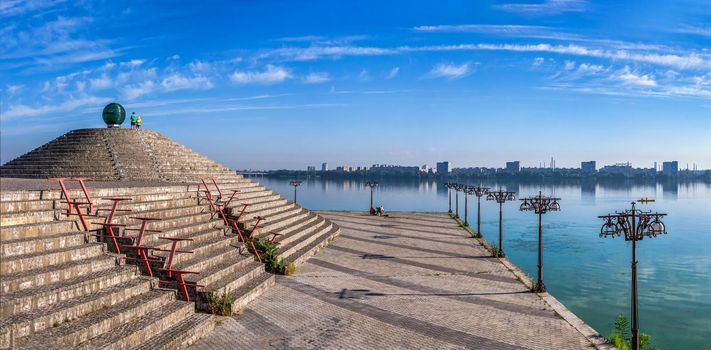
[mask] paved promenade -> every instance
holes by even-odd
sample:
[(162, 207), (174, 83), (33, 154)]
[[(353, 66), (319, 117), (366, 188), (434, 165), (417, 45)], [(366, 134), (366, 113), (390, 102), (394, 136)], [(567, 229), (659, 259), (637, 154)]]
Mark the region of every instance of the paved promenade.
[(193, 346), (198, 349), (535, 349), (591, 349), (592, 345), (581, 333), (555, 311), (545, 299), (533, 293), (501, 262), (490, 254), (445, 214), (395, 213), (383, 218), (352, 212), (322, 212), (324, 216), (342, 227), (342, 235), (304, 265), (291, 277), (279, 277), (277, 285), (251, 303), (242, 315), (223, 319), (213, 332)]

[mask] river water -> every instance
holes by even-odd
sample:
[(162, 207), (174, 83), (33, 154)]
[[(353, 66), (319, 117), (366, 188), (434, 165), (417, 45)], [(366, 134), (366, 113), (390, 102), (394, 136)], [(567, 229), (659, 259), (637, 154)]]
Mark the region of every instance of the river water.
[[(549, 292), (600, 333), (609, 335), (616, 314), (630, 315), (630, 270), (631, 244), (619, 238), (599, 238), (602, 221), (596, 216), (629, 208), (632, 200), (647, 197), (657, 201), (637, 207), (668, 213), (664, 220), (668, 234), (637, 242), (640, 330), (652, 336), (652, 342), (664, 349), (711, 349), (711, 183), (638, 183), (632, 182), (574, 183), (506, 183), (484, 182), (485, 186), (516, 191), (517, 197), (537, 195), (538, 191), (561, 198), (562, 211), (543, 214), (544, 280)], [(448, 189), (435, 181), (382, 180), (374, 192), (375, 206), (383, 206), (386, 211), (448, 211)], [(365, 210), (369, 208), (370, 190), (362, 181), (307, 179), (298, 190), (298, 203), (313, 210)], [(531, 212), (520, 212), (518, 200), (503, 205), (503, 247), (508, 258), (535, 280), (537, 259), (537, 215)], [(482, 235), (490, 242), (498, 242), (498, 204), (481, 199)], [(257, 181), (291, 200), (295, 191), (288, 180), (257, 177)], [(476, 196), (469, 198), (469, 224), (476, 228)], [(464, 218), (464, 197), (460, 193), (460, 217)]]

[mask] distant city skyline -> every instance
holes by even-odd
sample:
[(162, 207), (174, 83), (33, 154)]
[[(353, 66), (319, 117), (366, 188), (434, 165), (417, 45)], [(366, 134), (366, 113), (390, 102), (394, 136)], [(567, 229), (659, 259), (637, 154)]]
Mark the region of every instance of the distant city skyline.
[[(339, 167), (347, 166), (355, 168), (370, 167), (377, 165), (384, 166), (398, 166), (425, 167), (437, 170), (440, 169), (440, 164), (447, 163), (450, 169), (457, 168), (472, 168), (481, 167), (497, 169), (515, 169), (534, 168), (551, 168), (551, 164), (542, 162), (538, 165), (529, 164), (519, 161), (506, 161), (498, 165), (487, 166), (481, 165), (459, 166), (456, 162), (450, 161), (439, 161), (434, 163), (408, 164), (386, 163), (358, 164), (351, 162), (325, 162), (321, 163), (320, 171), (327, 171)], [(663, 166), (667, 163), (676, 163), (678, 171), (687, 170), (687, 166), (674, 160), (657, 161), (649, 165), (641, 165), (630, 162), (601, 163), (594, 160), (583, 160), (572, 166), (561, 166), (555, 161), (555, 168), (568, 169), (584, 169), (585, 168), (583, 163), (587, 163), (596, 171), (605, 166), (624, 165), (628, 165), (636, 169), (655, 169), (660, 172), (663, 171)], [(256, 170), (277, 170), (281, 169), (292, 170), (303, 170), (311, 167), (318, 168), (314, 165), (308, 164), (300, 168), (284, 168), (262, 169), (253, 169)], [(701, 167), (696, 163), (689, 163), (688, 170), (711, 170), (711, 168), (705, 168)], [(333, 164), (335, 168), (329, 169), (328, 164)]]
[(555, 156), (558, 167), (577, 167), (582, 160), (596, 160), (600, 165), (631, 161), (636, 166), (651, 167), (654, 162), (677, 160), (681, 169), (696, 162), (700, 168), (711, 169), (711, 3), (699, 0), (632, 2), (605, 0), (510, 0), (423, 2), (418, 1), (300, 2), (266, 1), (250, 2), (187, 2), (177, 6), (166, 0), (139, 2), (121, 0), (109, 2), (8, 2), (0, 11), (0, 163), (10, 160), (75, 128), (104, 127), (99, 115), (104, 105), (113, 101), (142, 116), (143, 128), (154, 130), (234, 169), (300, 169), (327, 161), (333, 167), (345, 161), (363, 165), (377, 163), (432, 164), (447, 158), (458, 166), (502, 167), (506, 161), (519, 160), (522, 166), (535, 166)]

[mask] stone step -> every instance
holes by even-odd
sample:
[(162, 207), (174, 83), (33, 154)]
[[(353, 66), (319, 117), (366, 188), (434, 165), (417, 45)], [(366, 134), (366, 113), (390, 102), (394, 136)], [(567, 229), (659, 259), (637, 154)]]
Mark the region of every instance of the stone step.
[(307, 213), (301, 207), (295, 206), (285, 206), (283, 210), (271, 214), (267, 216), (262, 224), (260, 224), (260, 229), (262, 233), (267, 233), (271, 231), (277, 231), (281, 228), (285, 226), (298, 219), (298, 215)]
[(309, 258), (317, 253), (321, 249), (327, 245), (341, 233), (340, 229), (335, 225), (333, 225), (330, 230), (313, 241), (307, 245), (296, 251), (287, 256), (283, 257), (285, 260), (298, 266), (302, 264)]
[(76, 247), (85, 244), (85, 236), (83, 232), (75, 231), (36, 237), (32, 237), (21, 239), (3, 241), (0, 245), (0, 252), (3, 258), (7, 258), (21, 255), (48, 252), (53, 250), (71, 247)]
[(59, 218), (55, 210), (49, 209), (51, 210), (42, 210), (8, 213), (3, 213), (0, 217), (0, 227), (15, 225), (34, 224), (54, 221)]
[(299, 231), (308, 226), (310, 223), (319, 219), (319, 216), (309, 212), (307, 216), (298, 220), (283, 228), (277, 231), (283, 236), (278, 237), (277, 240), (283, 239), (283, 238), (292, 234), (296, 231)]
[(66, 232), (75, 231), (79, 228), (73, 221), (55, 221), (41, 224), (42, 225), (35, 224), (13, 225), (3, 227), (0, 231), (0, 241), (7, 241), (11, 240), (44, 236)]
[(199, 272), (206, 271), (216, 266), (235, 254), (239, 254), (237, 246), (230, 245), (226, 245), (214, 250), (209, 256), (190, 256), (174, 265), (174, 269), (186, 271), (197, 271)]
[(20, 348), (26, 348), (30, 349), (39, 346), (55, 349), (73, 348), (78, 349), (128, 349), (134, 347), (173, 324), (178, 322), (193, 313), (194, 307), (191, 303), (176, 301), (174, 293), (162, 290), (152, 290), (130, 299), (126, 300), (82, 318), (39, 333), (20, 343)]
[(108, 307), (150, 291), (151, 287), (151, 280), (139, 276), (123, 283), (105, 288), (91, 294), (78, 298), (68, 299), (50, 306), (33, 310), (27, 313), (12, 316), (3, 320), (3, 324), (13, 328), (14, 336), (18, 338), (25, 337), (79, 318), (96, 311)]
[(313, 242), (318, 240), (332, 229), (332, 224), (328, 221), (323, 221), (314, 232), (309, 235), (303, 235), (297, 240), (292, 241), (287, 244), (287, 243), (280, 244), (278, 251), (279, 257), (286, 257), (308, 245)]
[(248, 207), (244, 215), (245, 221), (253, 220), (257, 216), (261, 216), (265, 218), (269, 216), (273, 213), (279, 212), (285, 210), (288, 206), (292, 206), (294, 204), (284, 199), (279, 199), (271, 201), (268, 202), (264, 202), (258, 205), (252, 205)]
[(36, 253), (20, 255), (4, 258), (0, 262), (0, 270), (4, 274), (20, 273), (31, 270), (44, 268), (45, 267), (88, 258), (104, 254), (104, 244), (100, 243), (89, 243), (84, 245), (76, 247), (69, 247)]
[(263, 270), (263, 265), (255, 261), (251, 255), (241, 255), (237, 252), (224, 258), (223, 261), (217, 262), (205, 269), (201, 271), (199, 275), (195, 275), (187, 276), (186, 279), (190, 281), (205, 286), (199, 289), (202, 293), (216, 290), (220, 288), (226, 288), (230, 289), (230, 282), (234, 282), (235, 279), (255, 269), (261, 265)]
[(54, 209), (54, 204), (52, 201), (44, 200), (18, 200), (14, 201), (2, 199), (0, 199), (0, 217), (12, 213), (19, 213), (31, 211), (43, 211), (50, 210)]
[[(197, 197), (186, 197), (170, 198), (166, 198), (148, 201), (124, 201), (116, 208), (123, 210), (131, 210), (131, 212), (117, 212), (116, 217), (121, 216), (134, 217), (138, 216), (151, 215), (151, 212), (157, 210), (179, 208), (197, 206)], [(94, 208), (111, 209), (111, 204), (103, 201), (99, 205)], [(104, 217), (109, 215), (109, 210), (98, 212), (99, 215)]]
[(310, 221), (308, 224), (301, 226), (301, 228), (294, 230), (290, 230), (286, 232), (280, 232), (281, 235), (277, 237), (276, 241), (282, 246), (290, 245), (292, 243), (300, 240), (314, 233), (326, 222), (324, 218), (316, 216), (315, 220)]
[(152, 228), (166, 227), (167, 223), (174, 219), (188, 217), (194, 215), (204, 214), (211, 215), (209, 205), (197, 205), (191, 204), (191, 205), (179, 207), (171, 207), (159, 209), (133, 212), (127, 212), (115, 213), (114, 222), (119, 223), (135, 224), (141, 221), (131, 218), (137, 216), (163, 219), (160, 221), (155, 221), (150, 224), (151, 229)]
[(103, 254), (89, 259), (74, 261), (68, 263), (50, 266), (46, 268), (37, 270), (31, 270), (26, 272), (13, 274), (3, 274), (0, 278), (0, 294), (6, 294), (36, 288), (61, 281), (75, 279), (93, 273), (107, 270), (116, 266), (116, 257), (107, 254)]
[(212, 331), (215, 327), (215, 321), (212, 320), (213, 316), (209, 314), (199, 313), (195, 313), (186, 318), (160, 333), (152, 337), (142, 344), (138, 346), (135, 350), (163, 350), (184, 349)]
[(229, 293), (229, 297), (232, 302), (232, 314), (237, 314), (243, 310), (247, 305), (247, 304), (255, 299), (276, 283), (275, 275), (267, 272), (262, 272), (243, 285)]
[(86, 296), (108, 287), (121, 284), (133, 279), (136, 275), (136, 270), (134, 267), (122, 266), (115, 266), (111, 269), (88, 273), (85, 275), (66, 280), (62, 280), (56, 283), (47, 284), (34, 288), (27, 289), (11, 293), (4, 294), (0, 300), (0, 314), (3, 318), (13, 315), (30, 312), (34, 310), (45, 308), (63, 301)]
[[(21, 201), (19, 202), (30, 201), (38, 201), (42, 199), (42, 191), (0, 191), (0, 203), (10, 202), (14, 202)], [(0, 188), (2, 183), (2, 178), (0, 178)]]
[[(199, 241), (182, 241), (188, 243), (183, 246), (178, 247), (178, 249), (193, 252), (189, 254), (189, 253), (176, 254), (173, 260), (174, 263), (178, 264), (184, 261), (186, 261), (192, 258), (201, 258), (205, 259), (209, 257), (211, 253), (218, 251), (222, 248), (230, 245), (230, 239), (226, 238), (219, 230), (217, 236), (211, 236), (207, 239), (203, 239)], [(169, 253), (167, 252), (157, 252), (156, 255), (167, 257)], [(163, 247), (169, 248), (169, 246), (165, 245)]]
[(258, 262), (252, 260), (235, 274), (229, 275), (215, 281), (198, 290), (198, 297), (196, 300), (198, 310), (208, 311), (209, 307), (207, 301), (207, 293), (216, 293), (217, 297), (225, 293), (232, 297), (238, 297), (235, 295), (233, 296), (232, 292), (247, 284), (253, 279), (261, 274), (265, 273), (264, 265)]
[[(202, 213), (200, 216), (205, 218), (202, 220), (195, 220), (187, 224), (179, 226), (174, 226), (167, 229), (163, 229), (162, 232), (150, 232), (145, 234), (142, 244), (150, 246), (155, 246), (163, 244), (166, 244), (167, 240), (162, 240), (158, 237), (189, 237), (198, 233), (202, 233), (209, 231), (219, 230), (221, 235), (224, 235), (221, 227), (223, 224), (221, 219), (210, 219), (209, 216), (205, 217)], [(137, 233), (135, 231), (131, 233), (131, 237), (136, 237)], [(213, 232), (209, 233), (213, 235), (217, 235)], [(157, 229), (161, 229), (159, 226)]]

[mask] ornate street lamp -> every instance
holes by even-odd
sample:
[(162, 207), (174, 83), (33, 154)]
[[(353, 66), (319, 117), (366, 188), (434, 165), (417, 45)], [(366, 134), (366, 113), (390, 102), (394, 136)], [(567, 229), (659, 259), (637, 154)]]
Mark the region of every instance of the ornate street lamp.
[[(645, 237), (653, 238), (666, 233), (665, 225), (660, 219), (668, 214), (663, 213), (639, 210), (635, 208), (636, 202), (631, 202), (631, 210), (604, 215), (598, 217), (605, 221), (600, 231), (600, 237), (618, 237), (624, 234), (625, 241), (631, 241), (632, 253), (632, 257), (631, 268), (632, 272), (631, 297), (631, 308), (632, 318), (631, 331), (632, 335), (631, 342), (631, 346), (632, 350), (639, 350), (639, 333), (637, 291), (637, 271), (636, 248), (636, 241), (641, 240)], [(654, 200), (646, 199), (640, 199), (640, 203), (654, 202)]]
[(370, 209), (373, 209), (373, 196), (374, 188), (378, 186), (378, 182), (374, 181), (369, 181), (365, 183), (367, 184), (366, 185), (370, 187)]
[(302, 181), (298, 180), (293, 180), (288, 183), (292, 186), (294, 186), (294, 202), (296, 205), (297, 201), (297, 187), (299, 187), (301, 185)]
[(469, 194), (473, 194), (477, 196), (477, 234), (481, 235), (480, 228), (480, 205), (481, 197), (487, 194), (488, 194), (489, 188), (487, 187), (476, 186), (476, 187), (471, 186), (467, 189), (470, 191)]
[(520, 211), (532, 211), (536, 214), (538, 214), (538, 253), (538, 274), (537, 283), (535, 287), (535, 292), (545, 292), (546, 290), (543, 280), (542, 273), (542, 267), (543, 263), (542, 258), (542, 215), (550, 211), (560, 211), (560, 206), (558, 201), (562, 200), (559, 198), (543, 196), (539, 190), (539, 194), (540, 195), (521, 199), (522, 203), (520, 206)]
[(496, 191), (489, 191), (487, 195), (487, 200), (494, 200), (500, 205), (499, 216), (499, 236), (498, 257), (505, 257), (503, 250), (502, 243), (502, 207), (504, 202), (515, 200), (515, 192), (511, 191), (504, 191), (500, 189)]

